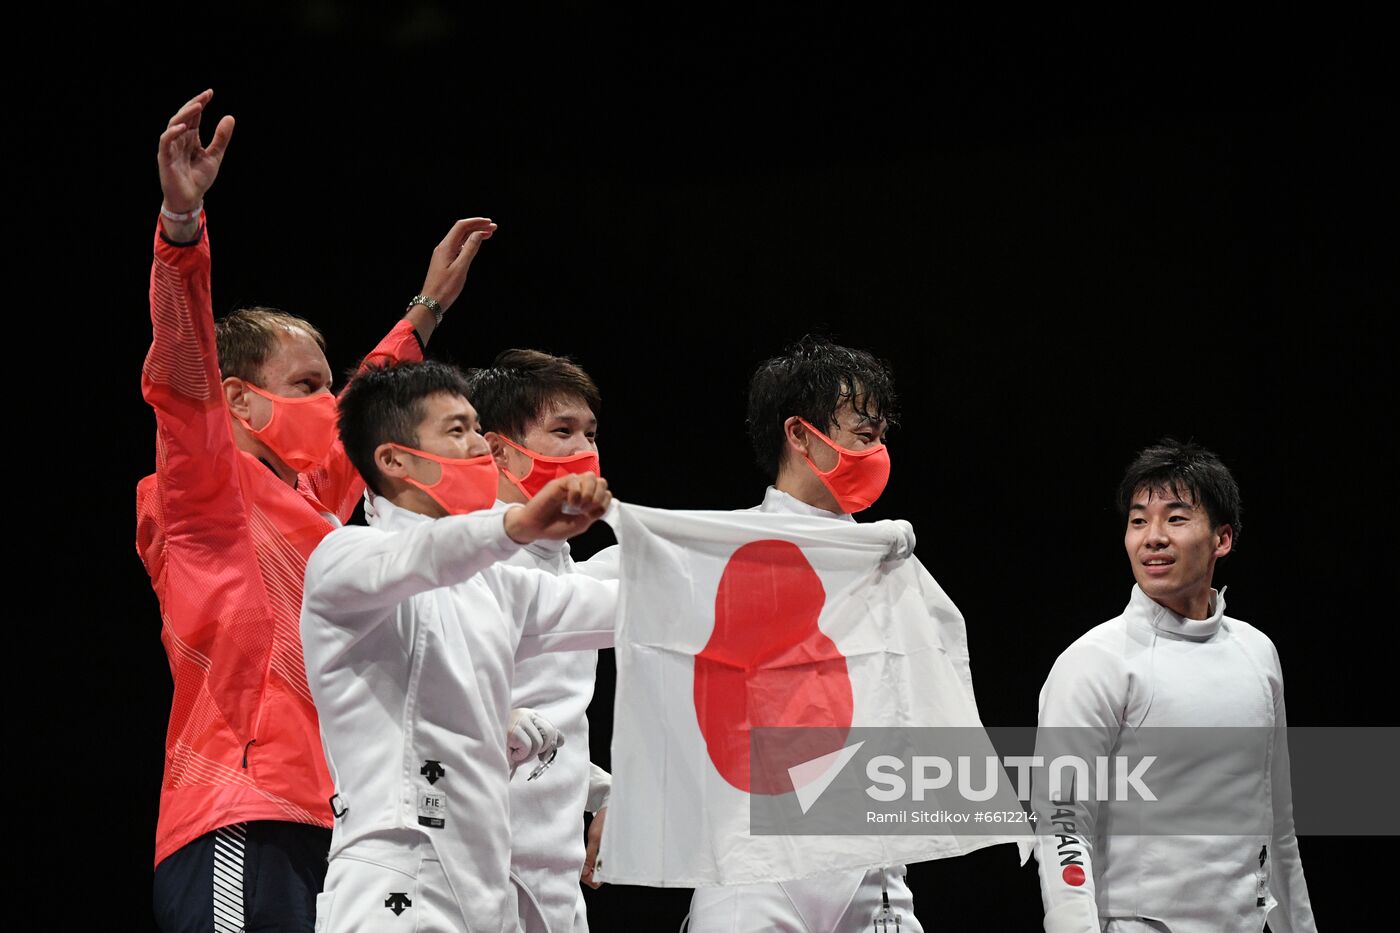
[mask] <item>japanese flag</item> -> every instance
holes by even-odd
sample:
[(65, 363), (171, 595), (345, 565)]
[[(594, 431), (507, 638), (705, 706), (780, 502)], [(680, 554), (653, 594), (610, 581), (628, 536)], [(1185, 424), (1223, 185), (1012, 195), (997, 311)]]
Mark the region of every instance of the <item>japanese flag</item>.
[(597, 877), (608, 882), (660, 886), (697, 886), (790, 880), (835, 870), (876, 868), (958, 855), (1009, 839), (1004, 836), (888, 835), (873, 827), (869, 835), (763, 835), (750, 833), (750, 795), (797, 794), (804, 769), (765, 768), (751, 760), (750, 739), (765, 727), (807, 726), (808, 748), (787, 749), (790, 765), (811, 759), (816, 771), (851, 754), (842, 744), (853, 726), (959, 726), (980, 728), (971, 682), (964, 619), (917, 559), (889, 559), (899, 531), (894, 522), (859, 524), (812, 517), (758, 512), (683, 512), (620, 504), (609, 517), (621, 544), (621, 588), (616, 646), (617, 677), (612, 754), (613, 788)]

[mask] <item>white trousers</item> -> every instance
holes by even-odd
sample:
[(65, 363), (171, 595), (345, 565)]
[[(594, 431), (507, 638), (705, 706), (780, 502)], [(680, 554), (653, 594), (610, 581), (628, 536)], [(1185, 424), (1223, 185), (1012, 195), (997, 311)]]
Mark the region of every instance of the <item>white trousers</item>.
[(912, 893), (905, 882), (902, 867), (861, 872), (836, 872), (790, 882), (699, 888), (693, 894), (688, 932), (698, 933), (871, 933), (875, 916), (882, 906), (882, 878), (894, 912), (899, 915), (899, 933), (924, 933), (913, 913)]
[[(354, 847), (330, 860), (323, 893), (317, 897), (315, 933), (499, 933), (495, 931), (469, 930), (452, 887), (430, 846), (420, 846), (415, 854), (404, 856), (405, 849), (380, 854), (369, 848)], [(511, 889), (504, 933), (516, 933), (516, 908), (513, 885)]]
[(561, 931), (552, 929), (543, 915), (543, 911), (534, 893), (516, 873), (512, 871), (511, 878), (518, 907), (520, 933), (581, 933), (589, 933), (586, 905), (581, 889), (578, 894), (571, 927)]

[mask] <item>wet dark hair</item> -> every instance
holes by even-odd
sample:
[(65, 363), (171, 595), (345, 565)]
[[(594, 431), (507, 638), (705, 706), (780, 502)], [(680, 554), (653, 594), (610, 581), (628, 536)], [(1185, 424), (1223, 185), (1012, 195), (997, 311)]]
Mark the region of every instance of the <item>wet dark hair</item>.
[(425, 400), (434, 394), (445, 393), (468, 398), (468, 388), (465, 376), (456, 366), (430, 360), (368, 367), (355, 375), (339, 398), (339, 434), (350, 460), (373, 492), (381, 492), (381, 476), (374, 461), (374, 450), (382, 444), (390, 442), (414, 448), (420, 447), (416, 429), (426, 415)]
[(598, 415), (601, 405), (600, 394), (594, 382), (582, 368), (568, 358), (528, 349), (511, 349), (499, 353), (490, 367), (469, 369), (466, 374), (471, 399), (478, 412), (483, 431), (493, 431), (504, 435), (517, 444), (524, 444), (523, 437), (531, 425), (543, 415), (550, 404), (561, 399), (580, 398)]
[(1153, 494), (1163, 492), (1184, 500), (1188, 499), (1204, 509), (1213, 527), (1232, 525), (1234, 541), (1238, 541), (1242, 529), (1240, 492), (1233, 475), (1213, 452), (1191, 441), (1184, 443), (1168, 437), (1142, 450), (1127, 468), (1119, 485), (1117, 497), (1120, 516), (1126, 519), (1136, 493), (1144, 488)]
[(897, 398), (889, 365), (864, 351), (842, 346), (820, 337), (806, 336), (787, 348), (783, 354), (760, 363), (750, 383), (747, 417), (748, 431), (758, 466), (770, 480), (776, 480), (785, 446), (784, 424), (789, 417), (798, 416), (828, 434), (835, 426), (836, 413), (843, 401), (849, 399), (857, 415), (874, 423), (884, 420), (891, 427), (897, 424)]

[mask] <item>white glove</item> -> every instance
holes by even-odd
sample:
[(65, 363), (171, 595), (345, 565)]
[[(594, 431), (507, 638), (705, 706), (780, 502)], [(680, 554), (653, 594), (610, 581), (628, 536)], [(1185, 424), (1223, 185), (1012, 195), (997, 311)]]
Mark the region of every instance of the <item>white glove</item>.
[(512, 775), (518, 765), (532, 757), (544, 760), (565, 743), (565, 738), (549, 720), (530, 708), (518, 708), (511, 711), (507, 739), (507, 749)]
[(903, 560), (912, 556), (916, 545), (916, 538), (912, 526), (907, 520), (882, 520), (876, 523), (886, 528), (891, 537), (890, 547), (885, 556), (885, 560)]

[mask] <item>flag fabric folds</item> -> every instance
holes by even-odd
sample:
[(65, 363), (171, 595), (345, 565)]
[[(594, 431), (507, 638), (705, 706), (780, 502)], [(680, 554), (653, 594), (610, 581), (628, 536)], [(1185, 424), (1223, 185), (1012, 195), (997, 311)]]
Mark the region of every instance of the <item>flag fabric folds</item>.
[[(598, 878), (609, 882), (659, 886), (696, 886), (790, 880), (834, 870), (880, 867), (954, 856), (1010, 839), (1006, 836), (908, 835), (757, 835), (750, 833), (750, 795), (801, 794), (804, 769), (788, 767), (824, 758), (840, 767), (852, 753), (842, 746), (852, 727), (980, 726), (971, 683), (964, 618), (916, 558), (889, 559), (899, 530), (894, 522), (856, 523), (773, 513), (657, 510), (619, 503), (608, 517), (619, 538), (621, 588), (616, 646), (617, 675), (612, 753), (613, 791), (604, 833)], [(802, 727), (797, 742), (768, 757), (751, 751), (750, 739), (778, 727)]]

